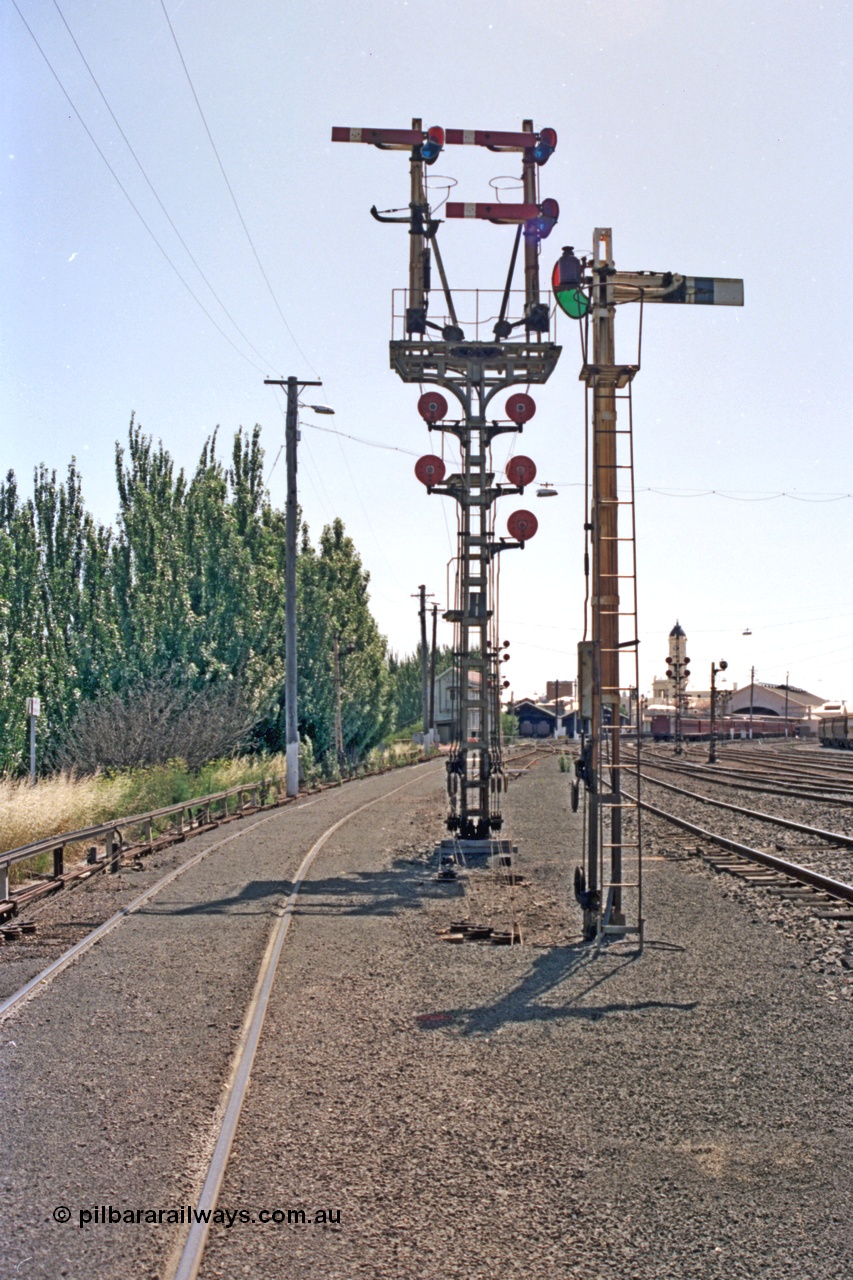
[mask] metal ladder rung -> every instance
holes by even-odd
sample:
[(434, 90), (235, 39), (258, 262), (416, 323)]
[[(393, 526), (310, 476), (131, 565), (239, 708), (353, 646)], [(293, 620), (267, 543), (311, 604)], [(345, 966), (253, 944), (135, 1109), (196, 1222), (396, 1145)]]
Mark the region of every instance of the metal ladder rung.
[(624, 849), (629, 848), (639, 848), (639, 844), (635, 842), (621, 842), (602, 842), (601, 847), (604, 848), (620, 848)]

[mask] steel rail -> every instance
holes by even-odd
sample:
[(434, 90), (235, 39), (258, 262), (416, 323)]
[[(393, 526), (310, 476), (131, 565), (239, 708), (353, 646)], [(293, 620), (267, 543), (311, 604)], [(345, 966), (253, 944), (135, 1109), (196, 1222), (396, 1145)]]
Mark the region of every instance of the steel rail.
[(796, 799), (811, 800), (843, 807), (853, 807), (853, 797), (834, 794), (825, 794), (820, 791), (807, 791), (784, 788), (779, 785), (765, 785), (752, 781), (741, 781), (742, 775), (735, 771), (728, 771), (725, 777), (711, 769), (697, 765), (687, 767), (651, 760), (644, 752), (643, 761), (646, 767), (684, 774), (715, 785)]
[(788, 877), (853, 905), (853, 885), (838, 881), (807, 868), (785, 860), (709, 831), (654, 806), (645, 801), (638, 801), (629, 796), (640, 808), (709, 843), (714, 844), (749, 860), (768, 867)]
[[(359, 806), (333, 824), (317, 839), (303, 859), (296, 874), (291, 892), (271, 932), (259, 970), (253, 994), (246, 1013), (225, 1090), (224, 1114), (197, 1206), (199, 1211), (208, 1210), (210, 1219), (216, 1206), (245, 1097), (281, 953), (291, 922), (297, 897), (312, 863), (335, 832), (357, 815), (421, 780), (424, 775), (419, 776)], [(196, 1222), (191, 1227), (172, 1280), (197, 1280), (210, 1228), (210, 1222)], [(444, 762), (434, 773), (444, 772)]]
[(841, 779), (848, 784), (853, 782), (853, 770), (840, 768), (834, 762), (822, 764), (818, 761), (794, 761), (774, 756), (752, 756), (748, 753), (738, 753), (723, 751), (719, 753), (725, 761), (730, 761), (736, 766), (746, 766), (770, 771), (780, 776), (821, 780)]
[(696, 793), (652, 777), (644, 773), (640, 773), (643, 780), (649, 783), (709, 805), (727, 810), (749, 818), (760, 820), (837, 844), (853, 849), (853, 837), (841, 833), (833, 832), (773, 815), (748, 809)]
[[(276, 801), (271, 814), (212, 844), (167, 874), (62, 954), (15, 992), (0, 1003), (0, 1021), (38, 988), (44, 985), (131, 915), (135, 913), (153, 897), (181, 875), (204, 859), (210, 853), (228, 843), (246, 835), (257, 827), (271, 820), (285, 809), (301, 810), (317, 803), (319, 795), (307, 801), (308, 792), (298, 798), (307, 800), (299, 804), (292, 797)], [(389, 769), (366, 775), (364, 779), (351, 778), (344, 781), (351, 782), (379, 776), (396, 770)], [(411, 768), (431, 761), (419, 760), (397, 768)], [(315, 790), (338, 789), (338, 784), (324, 784)]]
[[(764, 762), (755, 762), (756, 767), (743, 767), (734, 762), (728, 768), (722, 763), (718, 764), (714, 772), (730, 776), (741, 776), (759, 781), (771, 781), (782, 784), (786, 784), (799, 778), (803, 778), (803, 785), (812, 787), (817, 790), (836, 791), (850, 791), (853, 779), (847, 777), (840, 779), (837, 784), (833, 781), (835, 775), (819, 771), (817, 777), (794, 770), (784, 770), (774, 769)], [(686, 756), (679, 767), (686, 771), (711, 771), (707, 761), (695, 761)], [(668, 767), (664, 762), (660, 767)]]
[(114, 930), (122, 922), (137, 911), (164, 888), (220, 847), (247, 834), (255, 828), (272, 820), (278, 813), (273, 813), (243, 829), (212, 844), (173, 870), (87, 935), (59, 957), (12, 995), (0, 1003), (0, 1019), (4, 1018), (36, 990), (54, 978), (75, 959), (90, 949), (98, 941)]

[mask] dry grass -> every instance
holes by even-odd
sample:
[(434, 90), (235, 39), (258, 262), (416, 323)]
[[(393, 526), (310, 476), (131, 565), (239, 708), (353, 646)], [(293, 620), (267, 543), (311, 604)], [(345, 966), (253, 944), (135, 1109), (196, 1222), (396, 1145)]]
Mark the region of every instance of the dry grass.
[(79, 777), (67, 772), (42, 780), (33, 788), (26, 780), (0, 779), (0, 853), (52, 835), (63, 833), (202, 796), (241, 784), (284, 775), (283, 756), (215, 762), (198, 771), (191, 771), (180, 761), (147, 769), (138, 769), (111, 775)]
[[(286, 777), (284, 755), (268, 757), (247, 757), (214, 762), (198, 770), (191, 770), (180, 760), (165, 765), (80, 777), (68, 771), (40, 781), (32, 788), (26, 779), (0, 779), (0, 854), (39, 840), (198, 798), (243, 784)], [(361, 770), (366, 773), (384, 767), (408, 764), (419, 757), (419, 748), (397, 743), (387, 752), (371, 751)], [(34, 871), (47, 871), (50, 853), (11, 866), (9, 875), (13, 883), (19, 883)], [(70, 845), (66, 853), (73, 859), (80, 850)]]

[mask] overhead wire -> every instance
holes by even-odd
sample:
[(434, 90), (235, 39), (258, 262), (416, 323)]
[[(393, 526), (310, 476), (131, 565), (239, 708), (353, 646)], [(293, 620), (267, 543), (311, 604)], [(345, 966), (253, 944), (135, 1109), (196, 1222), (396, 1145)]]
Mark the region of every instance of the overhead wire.
[(189, 247), (161, 198), (114, 112), (94, 72), (68, 22), (57, 0), (53, 0), (54, 6), (98, 93), (148, 187), (182, 246), (214, 298), (239, 334), (254, 353), (270, 368), (274, 367), (272, 362), (252, 343), (220, 297), (210, 280)]
[(266, 287), (285, 328), (296, 348), (316, 376), (320, 379), (320, 375), (300, 345), (287, 320), (263, 264), (240, 207), (216, 145), (171, 21), (164, 0), (160, 0), (161, 7), (180, 61), (210, 144), (239, 220)]
[(171, 258), (129, 193), (89, 128), (20, 8), (16, 0), (10, 0), (13, 6), (61, 91), (89, 139), (132, 209), (167, 263), (186, 290), (210, 322), (237, 353), (243, 359), (262, 374), (267, 371), (239, 348), (233, 340), (224, 330), (203, 304)]

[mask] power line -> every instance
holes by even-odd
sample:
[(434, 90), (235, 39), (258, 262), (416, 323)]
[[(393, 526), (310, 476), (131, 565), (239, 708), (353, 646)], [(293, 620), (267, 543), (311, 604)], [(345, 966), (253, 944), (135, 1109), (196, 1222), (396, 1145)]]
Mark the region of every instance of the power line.
[(126, 189), (84, 120), (19, 7), (16, 0), (11, 0), (12, 4), (68, 103), (113, 178), (145, 229), (164, 258), (184, 287), (211, 323), (239, 355), (262, 374), (268, 372), (241, 350), (213, 317), (192, 289), (161, 243)]
[(320, 375), (304, 352), (289, 325), (263, 265), (239, 205), (212, 135), (165, 5), (165, 0), (159, 0), (190, 89), (226, 186), (262, 277), (280, 317), (290, 337), (300, 354), (319, 379)]
[(214, 288), (206, 274), (190, 249), (155, 188), (139, 158), (117, 118), (91, 66), (85, 56), (57, 0), (52, 1), (82, 61), (117, 129), (151, 192), (185, 251), (207, 286), (214, 298), (239, 334), (254, 353), (270, 368), (275, 366), (254, 345), (234, 318)]
[[(639, 493), (649, 493), (679, 499), (691, 499), (716, 496), (734, 501), (751, 502), (763, 502), (784, 498), (809, 503), (819, 503), (834, 502), (853, 498), (853, 493), (842, 493), (826, 491), (808, 491), (801, 493), (794, 491), (780, 491), (720, 490), (715, 489), (701, 490), (670, 488), (666, 489), (648, 486), (637, 486), (635, 491)], [(552, 487), (559, 488), (584, 488), (584, 482), (558, 482)]]

